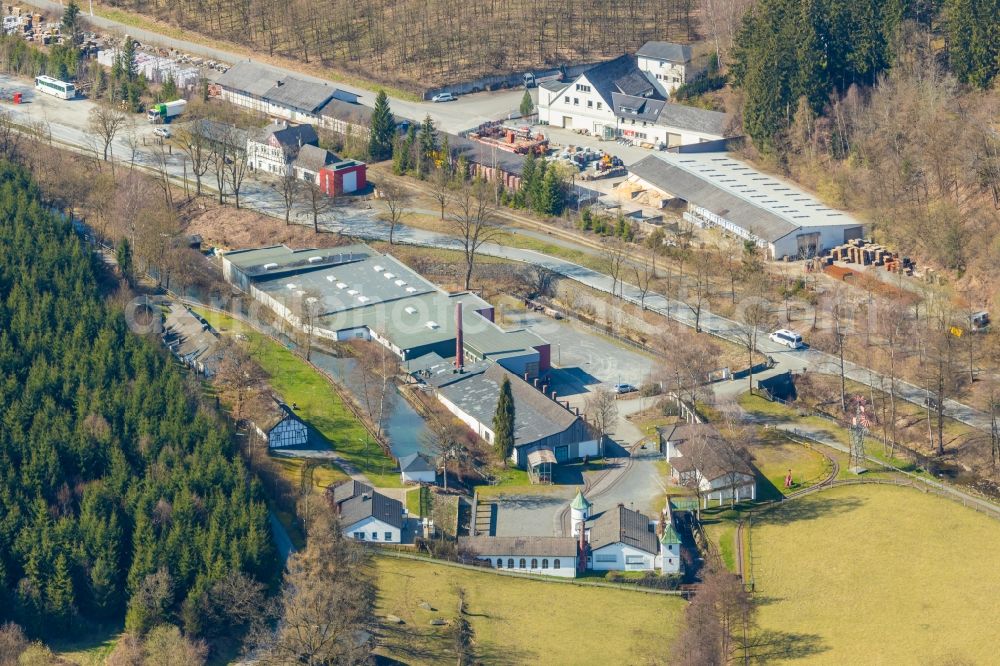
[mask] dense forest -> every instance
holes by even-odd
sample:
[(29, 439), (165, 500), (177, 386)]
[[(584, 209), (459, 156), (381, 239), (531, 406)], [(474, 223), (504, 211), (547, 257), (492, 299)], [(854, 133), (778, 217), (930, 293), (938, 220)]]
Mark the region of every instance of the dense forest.
[(1000, 59), (1000, 0), (868, 0), (864, 2), (760, 0), (745, 16), (733, 43), (730, 75), (745, 131), (752, 143), (749, 153), (817, 191), (828, 203), (863, 213), (876, 237), (927, 266), (950, 271), (962, 299), (981, 308), (1000, 303), (998, 256), (1000, 245), (1000, 140), (995, 123), (1000, 114), (1000, 95), (995, 89)]
[(215, 584), (235, 577), (272, 582), (276, 568), (261, 490), (235, 452), (227, 425), (201, 401), (199, 387), (152, 341), (130, 333), (122, 311), (100, 298), (96, 262), (66, 221), (50, 213), (38, 189), (22, 168), (0, 162), (0, 447), (0, 622), (15, 620), (31, 635), (66, 638), (100, 623), (120, 623), (137, 636), (166, 621), (182, 625), (188, 635), (205, 635), (217, 599)]
[(504, 74), (532, 67), (599, 60), (633, 50), (649, 39), (673, 39), (687, 42), (694, 38), (696, 0), (628, 0), (612, 2), (589, 0), (455, 0), (373, 0), (362, 2), (343, 0), (135, 0), (111, 0), (108, 4), (166, 20), (189, 30), (243, 45), (264, 54), (288, 56), (404, 88), (418, 89), (495, 74)]

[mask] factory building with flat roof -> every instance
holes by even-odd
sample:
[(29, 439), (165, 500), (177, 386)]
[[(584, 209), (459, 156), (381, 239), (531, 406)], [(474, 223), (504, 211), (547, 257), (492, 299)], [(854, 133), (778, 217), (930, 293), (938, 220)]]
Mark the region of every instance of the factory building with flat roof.
[(407, 370), (414, 373), (448, 359), (454, 359), (460, 346), (465, 362), (494, 361), (518, 377), (533, 379), (550, 368), (550, 347), (547, 341), (524, 329), (505, 330), (494, 323), (494, 309), (488, 302), (469, 292), (453, 294), (445, 292), (390, 255), (381, 254), (362, 244), (332, 248), (293, 250), (283, 245), (228, 252), (223, 257), (224, 278), (295, 326), (332, 341), (359, 339), (378, 341), (399, 356)]

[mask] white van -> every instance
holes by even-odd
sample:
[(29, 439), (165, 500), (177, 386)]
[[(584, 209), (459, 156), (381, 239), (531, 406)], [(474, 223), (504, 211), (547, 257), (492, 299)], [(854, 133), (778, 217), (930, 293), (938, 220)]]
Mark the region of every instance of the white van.
[(770, 334), (769, 338), (773, 342), (787, 346), (791, 349), (798, 349), (803, 347), (803, 341), (800, 335), (792, 331), (785, 329), (780, 329)]

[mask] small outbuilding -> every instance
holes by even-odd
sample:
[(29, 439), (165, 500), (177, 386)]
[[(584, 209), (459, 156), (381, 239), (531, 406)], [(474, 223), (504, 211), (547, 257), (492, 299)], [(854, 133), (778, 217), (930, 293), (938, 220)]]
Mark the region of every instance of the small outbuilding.
[(319, 186), (327, 195), (334, 196), (353, 193), (367, 188), (367, 165), (363, 162), (352, 160), (342, 160), (323, 167), (319, 172), (318, 179)]
[(255, 428), (258, 435), (266, 441), (269, 449), (306, 445), (309, 439), (308, 428), (302, 420), (284, 403), (276, 401), (268, 401), (254, 421)]
[(657, 557), (660, 553), (660, 546), (655, 522), (642, 513), (627, 508), (620, 504), (614, 508), (599, 515), (590, 529), (589, 541), (590, 553), (590, 569), (597, 571), (621, 570), (628, 571), (651, 571), (657, 568)]
[(430, 457), (420, 452), (416, 452), (399, 459), (401, 481), (405, 484), (416, 484), (421, 483), (434, 484), (436, 481), (436, 467)]

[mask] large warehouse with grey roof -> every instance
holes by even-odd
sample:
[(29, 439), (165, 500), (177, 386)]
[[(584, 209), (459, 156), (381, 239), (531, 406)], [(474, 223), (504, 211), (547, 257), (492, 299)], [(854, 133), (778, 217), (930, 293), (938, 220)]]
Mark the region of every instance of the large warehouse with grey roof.
[(720, 152), (689, 152), (652, 154), (629, 167), (630, 180), (648, 189), (663, 193), (666, 199), (675, 198), (686, 202), (685, 219), (704, 227), (717, 226), (766, 248), (771, 258), (793, 257), (798, 258), (812, 257), (849, 240), (863, 236), (863, 223), (844, 212), (830, 208), (797, 186), (760, 171), (746, 163)]

